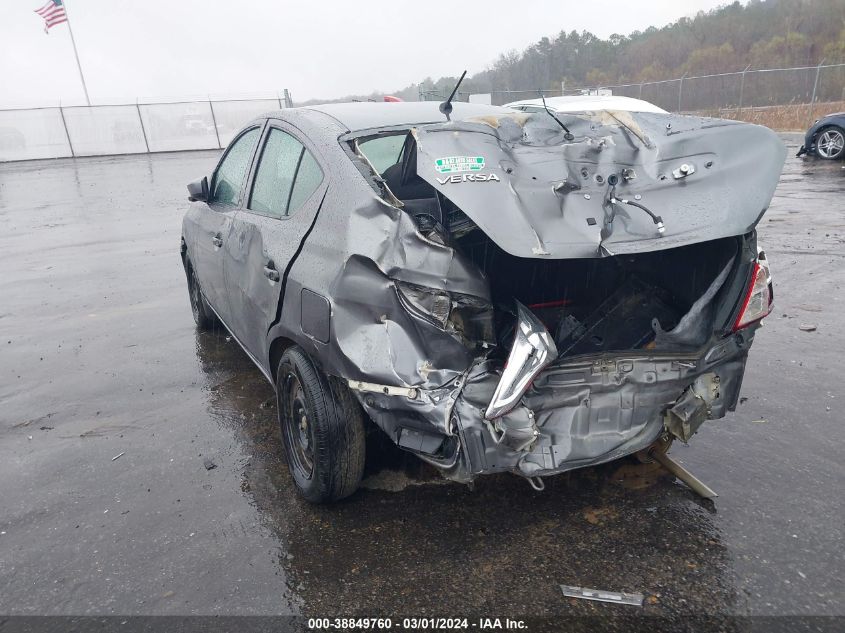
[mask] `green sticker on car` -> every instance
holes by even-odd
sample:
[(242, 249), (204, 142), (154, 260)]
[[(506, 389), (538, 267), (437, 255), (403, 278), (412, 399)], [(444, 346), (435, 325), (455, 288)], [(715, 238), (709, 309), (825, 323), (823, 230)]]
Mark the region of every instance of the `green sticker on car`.
[(471, 171), (479, 171), (485, 168), (485, 161), (484, 157), (478, 156), (452, 156), (439, 158), (435, 159), (435, 168), (437, 172), (442, 174)]

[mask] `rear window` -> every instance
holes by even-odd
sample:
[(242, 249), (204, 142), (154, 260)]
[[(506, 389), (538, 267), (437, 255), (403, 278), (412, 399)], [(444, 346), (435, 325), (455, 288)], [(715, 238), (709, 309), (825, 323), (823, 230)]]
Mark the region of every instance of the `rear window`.
[(359, 149), (366, 157), (377, 171), (381, 174), (390, 167), (398, 163), (401, 157), (402, 148), (404, 144), (407, 134), (403, 132), (404, 133), (387, 136), (376, 137), (359, 143)]

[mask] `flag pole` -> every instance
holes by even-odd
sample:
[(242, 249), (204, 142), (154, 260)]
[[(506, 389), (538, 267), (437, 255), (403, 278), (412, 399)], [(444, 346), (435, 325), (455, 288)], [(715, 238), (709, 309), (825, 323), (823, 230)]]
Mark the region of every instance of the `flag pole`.
[(66, 0), (64, 0), (63, 3), (67, 20), (67, 24), (78, 69), (87, 104), (90, 108), (91, 104), (84, 76), (78, 54), (71, 26), (71, 23), (68, 11)]

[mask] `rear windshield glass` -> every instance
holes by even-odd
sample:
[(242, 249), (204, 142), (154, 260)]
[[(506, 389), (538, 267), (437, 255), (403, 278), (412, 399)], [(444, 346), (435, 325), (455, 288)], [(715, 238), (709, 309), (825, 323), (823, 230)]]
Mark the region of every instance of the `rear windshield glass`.
[(387, 136), (376, 137), (359, 143), (359, 149), (366, 157), (377, 171), (382, 174), (390, 167), (398, 163), (401, 158), (402, 148), (407, 134), (403, 132), (404, 133)]

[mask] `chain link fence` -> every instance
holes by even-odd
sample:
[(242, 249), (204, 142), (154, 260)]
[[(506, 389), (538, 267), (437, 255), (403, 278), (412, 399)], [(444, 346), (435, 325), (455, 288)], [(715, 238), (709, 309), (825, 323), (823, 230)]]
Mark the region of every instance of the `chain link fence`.
[[(246, 122), (265, 112), (293, 106), (286, 90), (284, 98), (216, 100), (111, 105), (54, 107), (0, 110), (0, 161), (223, 148)], [(827, 107), (836, 107), (845, 100), (845, 64), (823, 64), (791, 68), (755, 69), (628, 84), (585, 86), (541, 91), (546, 96), (593, 94), (614, 94), (643, 99), (671, 112), (697, 112), (734, 118), (748, 110), (763, 110), (777, 106), (795, 106), (799, 112), (792, 118), (801, 124)], [(497, 105), (539, 97), (540, 90), (496, 90), (489, 93), (490, 102)], [(443, 100), (447, 96), (434, 91), (420, 91), (419, 100)], [(468, 102), (473, 96), (466, 92), (459, 92), (455, 99)]]
[[(686, 76), (663, 80), (624, 84), (581, 86), (576, 87), (562, 86), (560, 90), (494, 90), (490, 92), (490, 102), (495, 105), (538, 98), (542, 92), (545, 97), (568, 95), (611, 94), (643, 99), (671, 112), (694, 112), (841, 101), (845, 100), (845, 64), (823, 64), (789, 68), (754, 69), (748, 68), (740, 71), (694, 76)], [(442, 100), (446, 97), (435, 91), (420, 91), (420, 100)], [(471, 95), (466, 92), (459, 92), (456, 99), (467, 102)]]
[(141, 153), (224, 148), (239, 129), (250, 120), (266, 112), (292, 106), (287, 91), (285, 97), (244, 100), (218, 100), (110, 105), (52, 107), (0, 110), (0, 161)]

